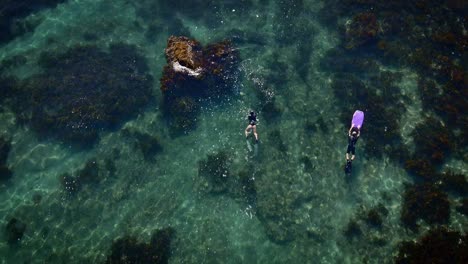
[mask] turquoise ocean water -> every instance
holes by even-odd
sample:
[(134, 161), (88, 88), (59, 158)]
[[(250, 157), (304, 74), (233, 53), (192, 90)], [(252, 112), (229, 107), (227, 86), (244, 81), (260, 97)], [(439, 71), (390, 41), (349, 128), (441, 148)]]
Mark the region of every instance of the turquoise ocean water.
[[(0, 49), (0, 60), (23, 58), (24, 62), (3, 68), (2, 73), (23, 80), (45, 71), (38, 63), (43, 52), (59, 53), (78, 45), (93, 45), (106, 51), (112, 44), (133, 45), (144, 58), (152, 77), (151, 100), (136, 114), (126, 119), (115, 128), (101, 131), (98, 140), (90, 147), (80, 148), (59, 140), (43, 138), (6, 106), (0, 113), (0, 135), (12, 141), (6, 164), (14, 175), (0, 184), (0, 258), (2, 263), (104, 263), (110, 253), (113, 241), (126, 236), (132, 236), (147, 244), (155, 230), (171, 227), (175, 231), (171, 241), (169, 263), (393, 263), (401, 241), (417, 239), (432, 227), (421, 221), (418, 232), (410, 231), (400, 222), (405, 186), (416, 182), (403, 165), (386, 153), (376, 157), (364, 151), (370, 133), (380, 133), (364, 127), (357, 148), (352, 177), (347, 177), (343, 170), (347, 140), (348, 121), (343, 122), (344, 100), (334, 90), (337, 73), (356, 71), (364, 83), (378, 94), (384, 92), (373, 86), (373, 78), (383, 72), (399, 75), (391, 85), (404, 107), (397, 119), (402, 143), (412, 154), (416, 148), (413, 137), (414, 128), (429, 114), (423, 108), (418, 89), (421, 73), (407, 64), (375, 59), (372, 67), (345, 69), (339, 67), (346, 53), (330, 58), (331, 52), (343, 46), (344, 27), (352, 21), (352, 14), (335, 14), (330, 3), (318, 0), (298, 1), (184, 1), (68, 0), (50, 8), (36, 10), (19, 20), (35, 27), (3, 43)], [(201, 106), (195, 130), (174, 137), (165, 120), (159, 81), (166, 61), (164, 50), (170, 35), (193, 37), (204, 45), (230, 38), (241, 57), (234, 78), (234, 92), (225, 101)], [(226, 189), (220, 193), (208, 192), (210, 184), (199, 173), (200, 162), (221, 152), (226, 153), (229, 172)], [(99, 181), (84, 184), (71, 196), (61, 183), (61, 175), (78, 173), (90, 159), (99, 169)], [(244, 135), (249, 109), (258, 110), (260, 142), (256, 156), (249, 152)], [(468, 219), (455, 209), (465, 195), (449, 194), (451, 220), (443, 226), (458, 232), (467, 231)], [(161, 150), (147, 159), (134, 138), (124, 131), (135, 131), (158, 138)], [(466, 175), (468, 167), (463, 155), (451, 155), (437, 169), (454, 171)], [(8, 243), (7, 223), (14, 217), (27, 225), (19, 242)], [(367, 213), (376, 207), (383, 222), (377, 228), (368, 222)], [(348, 234), (350, 223), (357, 225), (357, 235)], [(275, 111), (262, 108), (265, 102), (274, 102)], [(363, 47), (359, 52), (363, 57), (373, 52)], [(349, 108), (349, 120), (358, 105)]]

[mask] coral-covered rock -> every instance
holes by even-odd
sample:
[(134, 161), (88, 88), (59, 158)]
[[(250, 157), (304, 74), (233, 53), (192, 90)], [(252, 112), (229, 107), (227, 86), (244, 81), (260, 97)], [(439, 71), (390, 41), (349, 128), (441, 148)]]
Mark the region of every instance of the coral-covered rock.
[(416, 155), (421, 158), (426, 159), (432, 164), (438, 165), (442, 163), (447, 155), (452, 149), (453, 144), (451, 141), (452, 135), (448, 128), (442, 123), (436, 119), (431, 117), (426, 119), (421, 123), (416, 126), (413, 133), (414, 143), (416, 147)]
[(449, 171), (447, 171), (440, 174), (439, 175), (439, 182), (442, 187), (443, 188), (448, 191), (453, 191), (451, 192), (457, 193), (461, 195), (466, 195), (468, 192), (468, 182), (465, 175), (460, 173), (456, 173)]
[(26, 224), (22, 222), (22, 221), (16, 218), (11, 218), (13, 219), (10, 219), (6, 226), (7, 242), (10, 244), (14, 244), (19, 242), (22, 238), (26, 229)]
[(362, 235), (362, 231), (361, 228), (357, 222), (358, 221), (352, 220), (350, 220), (347, 225), (344, 231), (343, 232), (344, 236), (349, 240), (351, 240)]
[(443, 192), (432, 184), (427, 183), (423, 184), (418, 184), (407, 187), (403, 196), (403, 203), (401, 217), (402, 222), (408, 227), (415, 230), (417, 227), (417, 220), (421, 219), (430, 224), (444, 224), (448, 223), (450, 216), (450, 205), (447, 194)]
[[(82, 168), (78, 170), (71, 173), (65, 173), (59, 176), (59, 180), (63, 188), (63, 190), (67, 196), (72, 197), (76, 195), (82, 189), (87, 186), (91, 186), (99, 183), (106, 177), (111, 175), (116, 172), (112, 172), (112, 166), (114, 166), (107, 161), (104, 161), (102, 165), (97, 159), (93, 158), (87, 161)], [(102, 170), (101, 166), (107, 167), (111, 166), (110, 170), (106, 171)]]
[(200, 160), (198, 164), (199, 168), (198, 173), (202, 180), (201, 186), (208, 192), (213, 193), (220, 193), (228, 191), (228, 186), (229, 178), (231, 177), (229, 169), (231, 162), (226, 152), (221, 151), (214, 154), (209, 154), (205, 160)]
[(460, 213), (465, 215), (468, 216), (468, 198), (464, 198), (463, 200), (462, 198), (461, 205), (456, 208), (456, 210)]
[(366, 218), (365, 219), (367, 223), (371, 226), (378, 228), (382, 227), (383, 220), (379, 212), (375, 209), (371, 209), (367, 214)]
[(109, 51), (104, 51), (94, 46), (75, 47), (61, 54), (42, 54), (40, 61), (45, 73), (31, 77), (27, 80), (23, 88), (23, 92), (29, 94), (30, 101), (18, 102), (30, 111), (28, 120), (34, 129), (40, 134), (54, 137), (70, 143), (88, 144), (94, 142), (101, 131), (114, 127), (141, 110), (151, 98), (151, 87), (152, 77), (148, 73), (148, 69), (144, 58), (138, 54), (134, 47), (123, 45), (115, 45), (110, 47)]
[[(167, 46), (165, 50), (166, 59), (168, 63), (172, 63), (172, 66), (175, 71), (185, 71), (189, 74), (193, 71), (194, 73), (197, 69), (201, 69), (203, 62), (203, 57), (201, 44), (197, 41), (183, 36), (170, 36), (167, 42)], [(184, 67), (185, 68), (181, 68), (177, 66), (177, 65)], [(176, 65), (173, 64), (176, 63)]]
[(63, 190), (68, 197), (73, 197), (81, 188), (81, 184), (78, 178), (70, 175), (71, 174), (66, 173), (59, 176), (59, 180), (63, 188)]
[(265, 229), (265, 232), (269, 239), (274, 242), (279, 244), (283, 244), (294, 240), (298, 232), (297, 227), (292, 218), (293, 212), (292, 206), (289, 202), (285, 194), (281, 195), (273, 195), (265, 198), (263, 193), (261, 193), (257, 208), (258, 216)]
[(11, 149), (11, 142), (8, 140), (2, 137), (1, 139), (0, 137), (0, 164), (5, 164), (7, 160), (9, 153)]
[[(396, 76), (386, 74), (382, 71), (373, 82), (372, 88), (367, 85), (354, 75), (348, 74), (336, 75), (331, 85), (336, 98), (342, 102), (340, 118), (345, 125), (349, 126), (349, 113), (357, 109), (366, 109), (366, 123), (362, 131), (365, 135), (366, 139), (364, 147), (366, 155), (376, 158), (381, 157), (384, 153), (398, 161), (404, 160), (408, 157), (408, 152), (402, 143), (399, 125), (399, 119), (405, 108), (405, 105), (401, 103), (401, 95), (398, 88), (393, 85), (398, 80)], [(376, 133), (365, 133), (365, 131), (372, 131)]]
[(8, 167), (6, 163), (8, 158), (9, 153), (11, 149), (11, 142), (8, 140), (2, 137), (1, 139), (0, 137), (0, 181), (5, 181), (11, 178), (12, 174), (12, 172)]
[(105, 263), (112, 264), (146, 263), (164, 264), (168, 263), (171, 253), (170, 245), (175, 233), (174, 229), (169, 227), (164, 229), (158, 230), (153, 234), (150, 243), (139, 242), (135, 237), (130, 236), (126, 236), (113, 242), (110, 255), (107, 258)]
[(346, 48), (351, 49), (358, 47), (372, 40), (375, 40), (379, 32), (379, 24), (377, 18), (375, 14), (370, 12), (365, 12), (357, 14), (353, 18), (353, 19), (346, 24), (346, 39), (347, 41)]
[(409, 173), (427, 181), (435, 181), (437, 178), (436, 168), (435, 167), (432, 163), (425, 159), (417, 159), (413, 160), (407, 160), (405, 163), (405, 168)]
[(395, 262), (403, 264), (410, 263), (468, 263), (468, 234), (463, 235), (457, 232), (448, 230), (444, 228), (432, 229), (416, 242), (410, 241), (400, 242), (398, 255), (396, 258)]
[(100, 174), (100, 170), (99, 165), (96, 159), (92, 159), (88, 160), (83, 168), (76, 173), (76, 176), (80, 183), (84, 184), (93, 183), (97, 183), (101, 181)]
[(20, 22), (26, 17), (32, 13), (40, 11), (41, 9), (54, 7), (58, 4), (63, 2), (66, 0), (28, 0), (22, 1), (10, 0), (6, 0), (2, 2), (2, 7), (0, 15), (0, 32), (3, 32), (0, 35), (0, 42), (5, 42), (10, 40), (17, 36), (32, 30), (36, 26), (29, 23)]
[(4, 165), (0, 165), (0, 182), (2, 181), (6, 181), (10, 179), (12, 177), (13, 173), (8, 167)]
[(139, 149), (142, 153), (145, 160), (149, 161), (153, 159), (157, 153), (162, 152), (162, 147), (161, 142), (159, 138), (150, 134), (133, 129), (125, 128), (127, 129), (121, 130), (123, 134), (128, 137), (134, 139), (134, 146)]
[(211, 44), (204, 48), (195, 40), (184, 37), (179, 37), (171, 36), (168, 41), (166, 52), (166, 57), (168, 64), (163, 69), (163, 74), (160, 81), (164, 102), (164, 110), (168, 119), (173, 132), (187, 132), (195, 127), (196, 123), (195, 121), (199, 111), (201, 101), (214, 101), (225, 97), (233, 92), (233, 83), (236, 79), (236, 75), (238, 58), (238, 53), (232, 46), (231, 41), (224, 41), (217, 43)]

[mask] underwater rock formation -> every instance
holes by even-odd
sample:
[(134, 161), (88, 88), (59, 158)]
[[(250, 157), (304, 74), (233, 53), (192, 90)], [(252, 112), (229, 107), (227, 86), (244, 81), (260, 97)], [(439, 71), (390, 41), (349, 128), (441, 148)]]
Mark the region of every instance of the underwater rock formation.
[(443, 189), (460, 195), (467, 195), (468, 193), (468, 182), (465, 175), (460, 173), (455, 173), (450, 171), (446, 171), (438, 175), (439, 181), (440, 184)]
[(453, 143), (451, 141), (451, 134), (447, 127), (445, 126), (439, 121), (434, 118), (428, 118), (416, 126), (413, 133), (414, 142), (416, 149), (417, 156), (427, 160), (432, 164), (438, 165), (443, 162), (447, 154), (451, 151)]
[(371, 226), (378, 228), (381, 228), (383, 222), (382, 217), (378, 211), (379, 210), (373, 209), (371, 209), (367, 214), (365, 221)]
[(370, 12), (365, 12), (357, 14), (353, 18), (353, 19), (346, 24), (346, 32), (345, 34), (347, 42), (346, 47), (348, 49), (352, 49), (360, 46), (375, 39), (379, 31), (379, 24), (375, 14)]
[(59, 180), (64, 190), (64, 191), (68, 197), (72, 197), (81, 189), (81, 185), (79, 179), (76, 177), (74, 177), (67, 173), (66, 173), (59, 176)]
[(11, 218), (13, 219), (10, 219), (6, 226), (7, 242), (10, 244), (14, 244), (19, 242), (22, 238), (26, 229), (26, 224), (16, 218)]
[(116, 172), (110, 171), (105, 172), (101, 167), (107, 168), (109, 165), (109, 161), (105, 160), (102, 165), (97, 159), (93, 158), (88, 160), (82, 168), (72, 173), (65, 173), (59, 176), (59, 180), (66, 194), (70, 197), (74, 196), (81, 190), (86, 186), (91, 186), (99, 183), (106, 177)]
[(108, 255), (105, 263), (110, 264), (148, 263), (163, 264), (168, 263), (171, 253), (171, 241), (175, 234), (175, 230), (170, 227), (155, 231), (154, 232), (149, 243), (139, 242), (136, 237), (128, 236), (118, 239), (113, 242), (110, 255)]
[(203, 57), (201, 44), (195, 40), (193, 40), (183, 36), (179, 37), (172, 36), (168, 38), (167, 47), (165, 50), (166, 59), (167, 61), (175, 72), (185, 73), (191, 76), (198, 77), (202, 77), (202, 71)]
[(362, 230), (357, 221), (355, 220), (350, 220), (347, 225), (343, 232), (344, 236), (349, 240), (353, 240), (355, 238), (359, 238), (362, 234)]
[(3, 165), (6, 163), (9, 153), (11, 149), (11, 142), (8, 140), (2, 137), (0, 139), (0, 164)]
[(209, 154), (205, 160), (200, 160), (198, 163), (199, 168), (198, 173), (202, 181), (201, 187), (206, 190), (206, 192), (218, 194), (220, 193), (227, 192), (231, 175), (229, 166), (231, 162), (226, 152), (222, 151), (214, 154)]
[(45, 8), (51, 8), (55, 7), (59, 3), (65, 2), (65, 0), (26, 0), (22, 1), (12, 0), (5, 0), (7, 1), (2, 1), (0, 13), (0, 32), (3, 32), (0, 35), (0, 43), (6, 42), (20, 35), (33, 30), (36, 25), (24, 22), (22, 19), (33, 13)]
[(460, 213), (465, 215), (468, 216), (468, 198), (463, 198), (465, 199), (462, 199), (461, 205), (456, 208), (456, 210)]
[[(381, 71), (373, 81), (372, 86), (367, 85), (353, 74), (337, 74), (333, 80), (332, 87), (336, 98), (342, 102), (340, 118), (345, 126), (349, 126), (350, 113), (356, 109), (365, 109), (366, 118), (366, 122), (362, 129), (362, 135), (365, 134), (366, 142), (364, 146), (366, 155), (374, 157), (382, 157), (383, 154), (387, 154), (393, 159), (399, 162), (406, 159), (408, 155), (408, 151), (403, 144), (400, 132), (399, 121), (400, 115), (405, 111), (405, 106), (401, 101), (401, 95), (398, 87), (395, 87), (393, 83), (398, 80), (397, 76), (390, 75)], [(371, 133), (366, 133), (366, 131), (374, 131)], [(376, 89), (380, 90), (380, 94)]]
[(162, 150), (161, 140), (157, 137), (150, 134), (133, 129), (126, 128), (121, 131), (123, 135), (134, 140), (134, 147), (138, 149), (142, 152), (143, 156), (146, 161), (150, 161), (154, 159), (156, 154), (160, 153)]
[(164, 67), (162, 76), (160, 81), (164, 102), (164, 110), (169, 120), (170, 126), (175, 133), (182, 132), (186, 133), (196, 126), (196, 120), (202, 102), (207, 103), (218, 100), (233, 93), (233, 84), (237, 70), (238, 52), (234, 49), (230, 41), (224, 41), (209, 45), (203, 48), (200, 43), (195, 40), (184, 37), (171, 36), (168, 40), (167, 47), (165, 51), (168, 64)]
[(407, 187), (403, 196), (403, 203), (401, 215), (401, 220), (408, 228), (415, 230), (417, 229), (417, 220), (420, 219), (431, 225), (436, 224), (447, 224), (450, 217), (450, 205), (447, 194), (441, 191), (439, 188), (432, 184), (428, 183), (418, 184)]
[[(464, 24), (464, 15), (457, 6), (449, 1), (353, 1), (328, 1), (326, 10), (333, 10), (325, 24), (333, 22), (347, 29), (342, 46), (354, 47), (363, 42), (370, 51), (365, 53), (354, 50), (341, 49), (340, 56), (333, 54), (325, 56), (324, 61), (332, 73), (344, 68), (346, 72), (351, 72), (355, 74), (365, 74), (365, 79), (378, 67), (361, 69), (359, 61), (375, 59), (384, 66), (395, 64), (397, 66), (406, 65), (417, 71), (424, 81), (419, 84), (420, 97), (426, 112), (435, 112), (450, 130), (461, 130), (460, 135), (452, 139), (452, 150), (434, 153), (447, 155), (450, 151), (456, 152), (461, 156), (465, 155), (468, 142), (465, 129), (468, 118), (462, 112), (468, 107), (468, 89), (463, 88), (468, 84), (466, 64), (461, 63), (465, 57), (467, 45), (467, 39)], [(395, 123), (392, 119), (380, 118), (391, 124)], [(344, 24), (342, 17), (353, 18)], [(387, 131), (394, 131), (391, 127)], [(347, 61), (352, 62), (343, 64)], [(366, 121), (368, 116), (366, 112)]]
[(6, 163), (8, 158), (9, 153), (11, 149), (11, 142), (8, 140), (2, 137), (0, 137), (0, 181), (4, 181), (10, 179), (12, 175), (12, 172), (8, 167)]
[[(30, 78), (23, 84), (22, 92), (30, 95), (29, 100), (16, 102), (24, 106), (16, 110), (17, 116), (25, 116), (35, 131), (41, 135), (57, 138), (68, 143), (75, 143), (84, 145), (92, 143), (97, 139), (100, 132), (115, 127), (131, 116), (137, 113), (147, 104), (151, 97), (151, 89), (152, 77), (148, 73), (148, 68), (144, 58), (139, 55), (135, 47), (120, 44), (111, 46), (107, 52), (96, 47), (90, 46), (80, 46), (72, 48), (61, 54), (42, 53), (40, 61), (40, 65), (44, 68), (44, 73)], [(23, 113), (22, 109), (27, 109), (28, 113)]]
[(434, 165), (430, 162), (428, 160), (422, 159), (410, 159), (405, 162), (405, 169), (412, 175), (414, 175), (426, 181), (434, 182), (434, 181), (437, 177), (436, 169)]
[(401, 243), (400, 242), (398, 255), (394, 261), (399, 264), (414, 263), (468, 263), (468, 235), (448, 230), (444, 228), (438, 228), (429, 231), (417, 241), (405, 241)]

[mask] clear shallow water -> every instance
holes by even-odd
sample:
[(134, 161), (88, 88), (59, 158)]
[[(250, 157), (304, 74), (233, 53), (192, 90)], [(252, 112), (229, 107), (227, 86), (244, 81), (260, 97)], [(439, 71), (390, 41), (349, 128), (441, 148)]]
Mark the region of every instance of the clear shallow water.
[[(0, 186), (0, 210), (5, 225), (12, 216), (20, 219), (28, 225), (20, 244), (12, 247), (6, 243), (5, 233), (0, 241), (0, 254), (4, 263), (96, 263), (105, 261), (114, 239), (132, 234), (142, 241), (148, 241), (153, 231), (169, 226), (175, 229), (170, 263), (325, 263), (391, 263), (397, 252), (398, 242), (419, 236), (407, 231), (401, 224), (400, 217), (404, 184), (413, 181), (404, 169), (387, 157), (375, 158), (365, 155), (361, 146), (366, 143), (366, 134), (373, 131), (364, 131), (357, 148), (357, 157), (352, 178), (346, 180), (343, 168), (347, 129), (339, 119), (340, 101), (332, 91), (332, 73), (323, 69), (322, 60), (330, 50), (340, 45), (340, 30), (323, 24), (322, 16), (327, 9), (322, 1), (308, 1), (296, 4), (259, 1), (182, 3), (161, 1), (99, 1), (78, 0), (66, 2), (27, 17), (27, 21), (40, 21), (34, 31), (20, 36), (1, 47), (2, 59), (20, 55), (28, 59), (26, 64), (8, 69), (9, 73), (23, 79), (42, 70), (36, 64), (42, 51), (60, 51), (78, 44), (93, 44), (104, 48), (114, 43), (134, 44), (146, 59), (154, 79), (153, 92), (155, 99), (137, 116), (122, 124), (121, 128), (102, 133), (99, 141), (92, 148), (81, 151), (56, 141), (39, 139), (29, 127), (18, 124), (14, 115), (5, 110), (0, 115), (1, 123), (0, 132), (12, 138), (12, 150), (9, 155), (8, 164), (14, 172), (13, 178)], [(237, 92), (221, 105), (202, 107), (195, 130), (183, 136), (172, 137), (163, 119), (159, 81), (165, 61), (164, 50), (168, 36), (181, 34), (192, 37), (205, 44), (231, 37), (240, 53), (239, 73), (234, 84)], [(199, 175), (199, 161), (221, 150), (229, 154), (231, 178), (246, 170), (256, 189), (256, 203), (232, 192), (216, 195), (205, 192), (205, 184)], [(396, 87), (411, 98), (400, 121), (405, 144), (412, 146), (409, 137), (417, 122), (424, 114), (417, 98), (417, 73), (405, 67), (379, 65), (381, 71), (401, 73), (403, 77)], [(253, 159), (248, 152), (243, 134), (249, 109), (258, 107), (260, 103), (256, 95), (259, 91), (273, 98), (281, 111), (281, 118), (265, 119), (260, 111), (258, 129), (260, 141), (258, 158)], [(59, 180), (63, 173), (77, 173), (90, 158), (96, 158), (100, 171), (101, 182), (84, 186), (74, 197), (68, 197)], [(134, 146), (134, 140), (123, 133), (123, 129), (131, 129), (159, 137), (163, 150), (150, 160), (145, 159), (141, 151)], [(365, 223), (361, 215), (380, 204), (388, 210), (381, 228), (374, 228)], [(348, 240), (343, 233), (351, 219), (355, 219), (364, 234), (358, 239)], [(461, 231), (467, 226), (467, 218), (453, 210), (450, 228)], [(466, 174), (467, 166), (463, 161), (453, 160), (445, 165)], [(42, 198), (38, 204), (32, 200), (38, 193)], [(114, 167), (106, 165), (113, 161)]]

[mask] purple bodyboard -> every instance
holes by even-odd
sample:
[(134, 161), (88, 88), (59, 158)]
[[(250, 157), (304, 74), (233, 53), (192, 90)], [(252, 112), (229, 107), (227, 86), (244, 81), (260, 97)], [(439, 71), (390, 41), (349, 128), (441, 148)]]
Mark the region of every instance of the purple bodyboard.
[(351, 126), (353, 127), (357, 127), (359, 129), (361, 128), (364, 120), (364, 112), (360, 111), (361, 110), (356, 110), (353, 115), (352, 123)]

